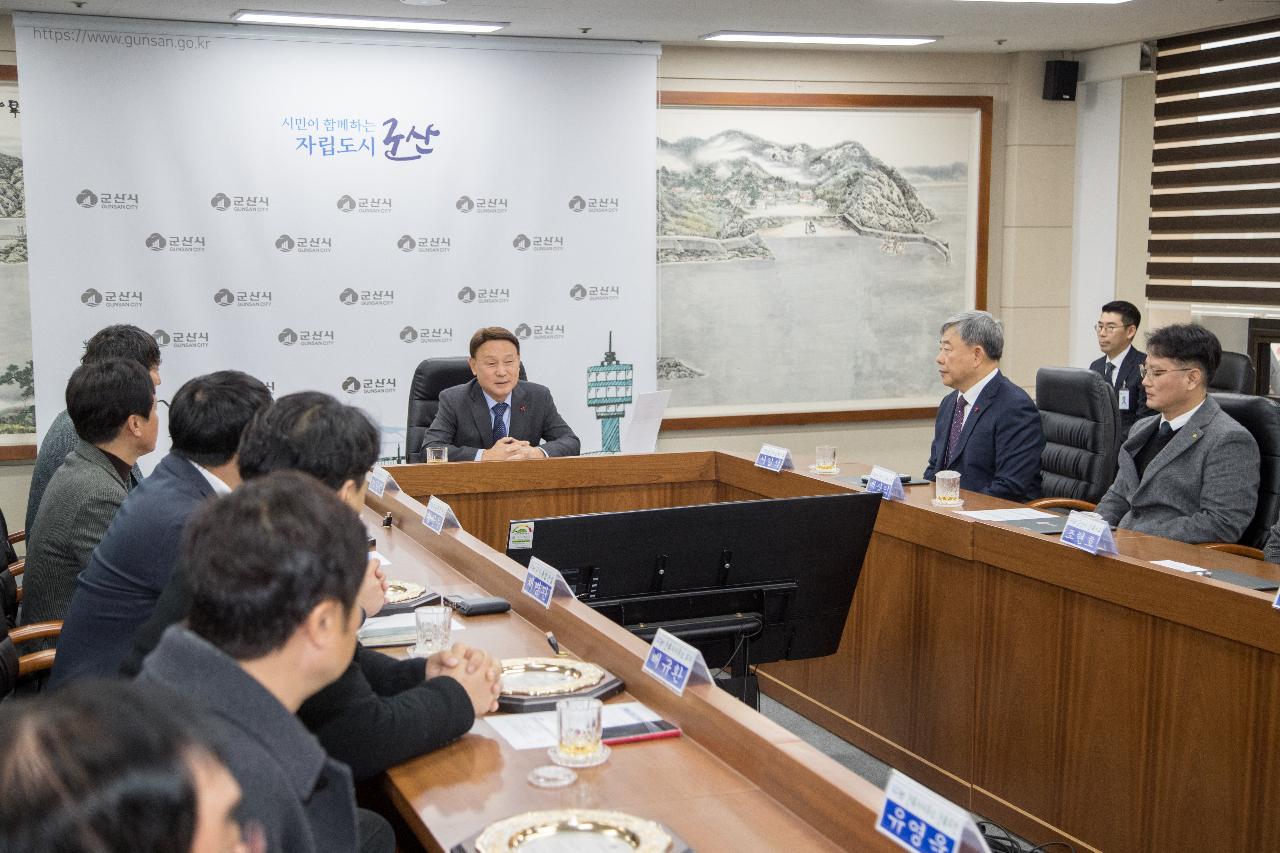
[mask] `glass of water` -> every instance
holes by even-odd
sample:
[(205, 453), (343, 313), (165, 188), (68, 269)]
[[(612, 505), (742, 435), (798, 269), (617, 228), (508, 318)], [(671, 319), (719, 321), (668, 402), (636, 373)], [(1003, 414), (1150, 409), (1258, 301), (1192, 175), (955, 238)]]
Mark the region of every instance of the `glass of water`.
[(412, 652), (416, 657), (427, 657), (450, 648), (452, 613), (450, 608), (442, 606), (422, 606), (414, 610), (416, 624), (417, 642)]
[(595, 766), (607, 760), (610, 750), (608, 746), (602, 743), (602, 701), (592, 698), (568, 698), (556, 703), (558, 731), (558, 744), (549, 751), (552, 761), (562, 766), (577, 767)]

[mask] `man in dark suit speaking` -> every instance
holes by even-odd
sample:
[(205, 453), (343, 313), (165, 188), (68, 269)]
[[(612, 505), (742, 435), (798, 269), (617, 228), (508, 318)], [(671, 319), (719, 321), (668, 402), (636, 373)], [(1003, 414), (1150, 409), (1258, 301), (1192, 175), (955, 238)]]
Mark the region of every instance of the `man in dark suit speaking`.
[(1045, 443), (1038, 409), (1027, 394), (998, 371), (1003, 348), (1003, 332), (997, 320), (986, 311), (972, 311), (954, 315), (942, 325), (939, 355), (936, 360), (943, 383), (957, 392), (945, 397), (938, 409), (929, 463), (924, 478), (932, 480), (939, 469), (960, 472), (962, 488), (1021, 503), (1040, 497), (1041, 486), (1040, 463)]
[(578, 455), (580, 446), (579, 440), (557, 411), (549, 389), (539, 384), (519, 381), (520, 362), (519, 341), (513, 333), (502, 327), (484, 327), (471, 337), (469, 365), (474, 375), (472, 381), (441, 391), (438, 412), (426, 434), (425, 447), (447, 446), (449, 461), (501, 461)]

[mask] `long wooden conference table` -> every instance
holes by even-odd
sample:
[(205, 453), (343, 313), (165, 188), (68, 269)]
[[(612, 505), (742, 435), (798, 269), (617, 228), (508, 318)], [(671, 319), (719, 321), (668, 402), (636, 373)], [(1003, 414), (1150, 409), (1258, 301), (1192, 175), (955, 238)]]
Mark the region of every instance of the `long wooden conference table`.
[[(931, 486), (908, 487), (906, 501), (883, 504), (839, 650), (826, 658), (764, 665), (758, 669), (762, 691), (958, 803), (1039, 842), (1064, 838), (1080, 848), (1111, 851), (1276, 850), (1280, 845), (1280, 682), (1280, 615), (1266, 594), (1151, 564), (1157, 558), (1280, 579), (1280, 567), (1123, 530), (1117, 533), (1120, 556), (1088, 555), (1050, 537), (933, 508)], [(520, 810), (568, 804), (617, 807), (662, 820), (699, 850), (888, 849), (872, 825), (883, 796), (868, 784), (713, 687), (697, 687), (679, 699), (639, 672), (645, 645), (575, 600), (543, 608), (518, 593), (523, 569), (504, 555), (510, 519), (832, 493), (853, 488), (867, 466), (844, 464), (839, 478), (757, 469), (748, 458), (704, 452), (390, 468), (405, 493), (368, 499), (372, 510), (394, 513), (398, 526), (380, 547), (393, 562), (418, 560), (430, 584), (476, 586), (512, 600), (518, 615), (511, 623), (460, 637), (504, 656), (543, 652), (541, 632), (553, 629), (572, 653), (614, 669), (633, 696), (684, 727), (686, 737), (613, 754), (607, 769), (584, 787), (550, 795), (523, 782), (539, 758), (475, 736), (395, 769), (387, 777), (392, 798), (429, 849), (445, 848), (491, 821)], [(449, 502), (466, 532), (430, 533), (418, 519), (430, 494)], [(1005, 501), (965, 492), (965, 510), (1013, 507)]]

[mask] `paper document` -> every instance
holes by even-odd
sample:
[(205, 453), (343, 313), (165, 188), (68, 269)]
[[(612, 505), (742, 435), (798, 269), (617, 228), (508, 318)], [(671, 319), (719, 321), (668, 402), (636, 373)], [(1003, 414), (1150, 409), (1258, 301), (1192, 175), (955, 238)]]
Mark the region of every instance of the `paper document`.
[(977, 520), (994, 521), (1009, 521), (1056, 517), (1053, 513), (1027, 508), (1017, 508), (1015, 509), (1006, 509), (975, 511), (955, 511), (955, 514)]
[(377, 551), (371, 551), (370, 556), (377, 559), (381, 567), (385, 567), (391, 565), (391, 561), (386, 558)]
[[(521, 714), (501, 714), (485, 716), (484, 720), (513, 748), (518, 750), (535, 749), (545, 749), (556, 746), (558, 738), (557, 725), (557, 713), (552, 711)], [(660, 716), (639, 702), (605, 704), (602, 709), (602, 727), (606, 728), (660, 720)]]
[[(416, 621), (413, 611), (389, 616), (377, 616), (366, 619), (357, 632), (358, 639), (366, 645), (404, 645), (416, 643), (417, 638)], [(452, 619), (451, 632), (465, 630), (466, 626), (456, 618)]]
[(655, 451), (659, 431), (671, 393), (670, 389), (640, 394), (635, 397), (634, 406), (621, 442), (621, 451), (625, 453), (651, 453)]
[(1208, 574), (1208, 570), (1200, 567), (1172, 560), (1155, 560), (1153, 564), (1183, 572), (1198, 574)]

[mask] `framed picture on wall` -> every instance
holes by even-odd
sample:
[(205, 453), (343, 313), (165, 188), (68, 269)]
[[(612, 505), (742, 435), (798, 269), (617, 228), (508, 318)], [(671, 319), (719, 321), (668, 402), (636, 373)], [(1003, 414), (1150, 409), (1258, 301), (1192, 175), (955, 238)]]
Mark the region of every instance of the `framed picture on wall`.
[(32, 354), (32, 335), (27, 268), (26, 215), (20, 126), (21, 114), (19, 102), (16, 66), (0, 66), (0, 307), (0, 460), (35, 457), (34, 388)]
[(658, 385), (673, 392), (663, 429), (774, 425), (931, 417), (944, 390), (934, 365), (940, 323), (956, 311), (986, 307), (992, 98), (978, 97), (661, 92), (658, 117)]

